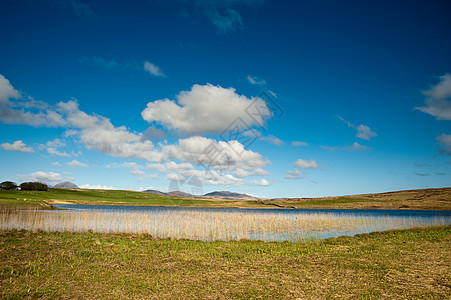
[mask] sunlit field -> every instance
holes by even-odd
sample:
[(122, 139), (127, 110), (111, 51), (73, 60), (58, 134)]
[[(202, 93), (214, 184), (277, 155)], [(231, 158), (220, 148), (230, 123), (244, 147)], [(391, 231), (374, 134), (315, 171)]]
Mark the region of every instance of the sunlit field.
[(245, 211), (235, 212), (191, 210), (174, 211), (156, 210), (151, 212), (127, 211), (112, 212), (104, 210), (92, 211), (62, 210), (23, 210), (3, 209), (0, 216), (0, 230), (24, 229), (29, 230), (41, 230), (51, 232), (78, 232), (146, 234), (159, 238), (184, 239), (207, 241), (219, 240), (223, 241), (247, 239), (252, 240), (275, 241), (289, 241), (294, 242), (322, 238), (342, 236), (346, 235), (350, 236), (361, 233), (418, 227), (450, 225), (450, 218), (442, 217), (427, 218), (417, 217), (369, 216), (352, 216), (344, 214), (322, 213), (305, 213), (293, 214), (274, 212), (265, 212)]

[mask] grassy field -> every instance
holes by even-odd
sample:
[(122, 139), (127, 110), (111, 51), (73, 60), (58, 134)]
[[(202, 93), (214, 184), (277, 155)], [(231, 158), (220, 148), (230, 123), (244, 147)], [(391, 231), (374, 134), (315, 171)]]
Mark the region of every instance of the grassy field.
[(394, 231), (300, 243), (268, 243), (256, 241), (205, 242), (185, 240), (155, 239), (148, 235), (56, 233), (21, 231), (0, 232), (0, 296), (5, 299), (41, 298), (92, 299), (126, 299), (149, 298), (181, 299), (196, 298), (236, 298), (240, 299), (259, 298), (269, 299), (280, 298), (322, 299), (326, 298), (363, 299), (450, 299), (451, 292), (451, 227)]
[(441, 188), (439, 189), (431, 189), (415, 190), (373, 194), (355, 195), (338, 197), (306, 198), (272, 199), (255, 201), (249, 200), (194, 199), (190, 198), (183, 198), (174, 196), (158, 195), (132, 191), (86, 190), (52, 189), (48, 192), (6, 191), (0, 191), (0, 205), (35, 205), (58, 204), (91, 204), (114, 205), (136, 205), (169, 206), (214, 207), (270, 208), (325, 208), (348, 209), (410, 209), (451, 210), (451, 188)]

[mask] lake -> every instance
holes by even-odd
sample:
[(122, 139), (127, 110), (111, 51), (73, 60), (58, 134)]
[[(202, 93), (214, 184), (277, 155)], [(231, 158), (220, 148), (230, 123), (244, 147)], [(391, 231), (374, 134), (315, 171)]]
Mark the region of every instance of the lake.
[(418, 227), (451, 225), (451, 211), (399, 210), (380, 210), (292, 209), (258, 209), (171, 207), (87, 205), (54, 205), (63, 210), (49, 211), (37, 211), (19, 212), (2, 217), (0, 224), (3, 229), (27, 229), (31, 230), (40, 229), (48, 231), (69, 231), (82, 232), (89, 231), (111, 233), (129, 233), (148, 234), (154, 237), (161, 238), (190, 239), (207, 241), (218, 240), (238, 240), (243, 239), (273, 241), (300, 241), (342, 236), (352, 236), (356, 234), (380, 231)]

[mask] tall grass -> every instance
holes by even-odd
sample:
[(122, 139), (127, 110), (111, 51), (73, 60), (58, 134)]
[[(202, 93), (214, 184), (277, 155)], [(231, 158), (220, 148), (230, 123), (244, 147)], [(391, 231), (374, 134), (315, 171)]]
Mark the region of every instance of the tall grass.
[(447, 225), (451, 223), (450, 219), (445, 217), (426, 218), (416, 217), (368, 216), (355, 216), (344, 214), (339, 215), (332, 213), (311, 213), (291, 214), (276, 212), (235, 212), (191, 210), (176, 211), (156, 210), (151, 212), (127, 211), (116, 212), (106, 211), (76, 211), (70, 210), (62, 211), (18, 210), (4, 209), (0, 212), (0, 230), (18, 229), (52, 231), (86, 232), (90, 231), (104, 233), (137, 233), (148, 234), (160, 238), (188, 239), (205, 241), (220, 240), (224, 241), (245, 239), (271, 241), (301, 241), (318, 238), (332, 237), (377, 231), (418, 227)]

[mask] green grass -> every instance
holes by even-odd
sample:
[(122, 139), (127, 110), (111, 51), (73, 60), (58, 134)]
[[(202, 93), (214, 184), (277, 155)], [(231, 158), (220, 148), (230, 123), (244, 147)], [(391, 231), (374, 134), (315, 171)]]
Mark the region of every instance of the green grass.
[(96, 204), (113, 205), (117, 204), (128, 205), (144, 205), (167, 206), (186, 206), (209, 205), (211, 201), (205, 200), (190, 199), (163, 195), (158, 195), (140, 192), (113, 190), (81, 190), (59, 189), (51, 189), (47, 192), (17, 191), (0, 191), (0, 204), (5, 205), (36, 204), (44, 204), (46, 200), (56, 200), (69, 201), (75, 204)]
[(358, 299), (449, 299), (451, 294), (451, 227), (394, 231), (300, 243), (268, 243), (257, 241), (205, 242), (185, 240), (155, 239), (148, 235), (56, 233), (19, 231), (0, 232), (0, 297), (7, 299), (40, 298), (127, 299), (148, 298), (181, 299), (204, 298), (271, 299), (294, 298), (309, 299), (314, 298), (329, 299), (333, 298)]

